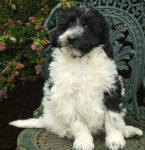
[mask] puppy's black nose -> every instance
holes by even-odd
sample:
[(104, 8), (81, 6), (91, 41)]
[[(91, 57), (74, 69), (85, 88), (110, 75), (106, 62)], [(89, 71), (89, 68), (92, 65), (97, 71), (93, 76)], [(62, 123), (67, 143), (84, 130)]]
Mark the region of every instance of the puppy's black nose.
[(69, 37), (67, 39), (70, 45), (71, 44), (72, 44), (79, 38)]

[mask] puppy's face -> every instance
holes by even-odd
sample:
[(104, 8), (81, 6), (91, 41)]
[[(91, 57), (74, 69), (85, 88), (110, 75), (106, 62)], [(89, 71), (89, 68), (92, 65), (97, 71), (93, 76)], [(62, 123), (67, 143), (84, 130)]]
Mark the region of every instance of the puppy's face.
[(93, 50), (91, 49), (100, 45), (105, 45), (107, 40), (109, 40), (108, 31), (108, 27), (104, 18), (97, 10), (91, 7), (80, 6), (76, 6), (71, 8), (64, 11), (60, 17), (58, 28), (55, 34), (54, 35), (52, 42), (52, 46), (55, 47), (60, 47), (62, 51), (62, 52), (66, 51), (73, 56), (77, 57), (77, 56), (81, 57)]

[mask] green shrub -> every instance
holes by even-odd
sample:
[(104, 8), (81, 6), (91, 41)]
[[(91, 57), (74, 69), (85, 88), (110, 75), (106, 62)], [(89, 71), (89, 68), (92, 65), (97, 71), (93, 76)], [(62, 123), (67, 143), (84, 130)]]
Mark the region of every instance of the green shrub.
[[(58, 0), (1, 0), (0, 3), (0, 99), (7, 97), (7, 90), (12, 90), (15, 86), (16, 81), (21, 80), (26, 80), (29, 78), (34, 79), (38, 77), (41, 71), (41, 66), (45, 63), (45, 59), (40, 57), (40, 53), (44, 47), (49, 46), (50, 42), (47, 38), (49, 33), (49, 29), (48, 29), (43, 26), (44, 20), (48, 17), (49, 13), (54, 6), (58, 3)], [(69, 8), (71, 4), (71, 0), (61, 0), (63, 4), (63, 9), (65, 6)]]

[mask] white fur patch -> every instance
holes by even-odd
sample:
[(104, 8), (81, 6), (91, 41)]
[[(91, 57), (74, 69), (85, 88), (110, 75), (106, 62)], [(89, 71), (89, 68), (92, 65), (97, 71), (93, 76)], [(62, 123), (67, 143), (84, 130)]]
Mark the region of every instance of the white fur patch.
[[(130, 137), (136, 135), (142, 135), (142, 131), (136, 128), (132, 127), (126, 125), (123, 118), (126, 112), (119, 113), (107, 110), (105, 106), (103, 101), (104, 97), (104, 92), (108, 92), (115, 89), (114, 85), (115, 81), (115, 77), (118, 76), (115, 65), (114, 61), (109, 59), (106, 55), (103, 49), (103, 45), (95, 48), (89, 53), (82, 57), (78, 57), (74, 58), (68, 53), (64, 53), (59, 49), (54, 49), (53, 56), (53, 60), (50, 65), (49, 69), (50, 73), (50, 80), (46, 82), (43, 89), (44, 95), (42, 102), (44, 109), (43, 114), (40, 118), (36, 119), (32, 118), (27, 120), (20, 120), (12, 122), (9, 124), (19, 127), (31, 128), (32, 127), (40, 128), (45, 128), (57, 134), (62, 137), (67, 136), (75, 138), (73, 147), (77, 150), (93, 150), (94, 147), (92, 134), (97, 134), (100, 130), (104, 131), (104, 127), (105, 125), (106, 137), (106, 146), (113, 150), (117, 150), (125, 146), (125, 142), (124, 137)], [(53, 83), (52, 89), (49, 89), (49, 83)], [(66, 47), (65, 47), (66, 52), (70, 50)]]
[(76, 117), (81, 119), (86, 123), (88, 127), (90, 132), (95, 133), (103, 128), (105, 111), (105, 108), (103, 100), (105, 91), (108, 91), (114, 88), (115, 78), (117, 74), (116, 67), (113, 61), (108, 58), (102, 49), (102, 47), (98, 47), (93, 49), (90, 53), (81, 58), (73, 58), (69, 55), (66, 56), (63, 52), (62, 54), (59, 49), (55, 49), (53, 55), (54, 61), (50, 65), (50, 80), (55, 84), (51, 89), (50, 94), (50, 98), (55, 108), (53, 110), (55, 114), (63, 120), (61, 122), (68, 123)]
[(61, 35), (59, 36), (58, 40), (61, 44), (61, 47), (63, 47), (67, 45), (68, 43), (68, 38), (76, 38), (77, 36), (77, 38), (81, 36), (83, 34), (84, 30), (81, 26), (74, 26), (76, 27), (72, 27), (67, 30)]
[(122, 115), (118, 113), (110, 111), (109, 110), (106, 114), (105, 124), (106, 134), (106, 146), (110, 148), (111, 150), (115, 150), (122, 149), (125, 145), (126, 143), (123, 136), (122, 131), (122, 127), (125, 126), (125, 123), (123, 119), (123, 113)]

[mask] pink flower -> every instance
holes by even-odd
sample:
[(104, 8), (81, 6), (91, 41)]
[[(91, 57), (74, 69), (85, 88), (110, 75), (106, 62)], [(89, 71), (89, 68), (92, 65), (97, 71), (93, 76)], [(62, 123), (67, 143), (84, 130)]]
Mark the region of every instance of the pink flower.
[(16, 5), (14, 4), (11, 5), (12, 9), (16, 10), (14, 9), (16, 9)]
[(22, 43), (24, 42), (24, 39), (20, 39), (19, 42)]
[(0, 78), (1, 81), (5, 81), (5, 79), (2, 75)]
[(50, 44), (50, 41), (48, 39), (44, 40), (48, 43), (46, 44)]
[(50, 42), (48, 39), (44, 38), (44, 40), (42, 40), (42, 45), (44, 45), (44, 46), (51, 43)]
[(47, 59), (46, 58), (42, 58), (42, 60), (44, 63)]
[(6, 67), (4, 70), (7, 72), (10, 72), (11, 71), (10, 67)]
[(11, 37), (10, 40), (14, 43), (16, 43), (16, 38), (15, 37)]
[(20, 69), (24, 68), (24, 65), (20, 63), (18, 65), (17, 63), (16, 69)]
[(26, 23), (26, 26), (30, 26), (30, 23)]
[(4, 51), (6, 48), (6, 44), (2, 42), (0, 42), (0, 51)]
[(42, 40), (42, 44), (43, 46), (47, 45), (47, 42), (44, 40)]
[(35, 66), (36, 74), (40, 74), (42, 67), (41, 65), (37, 65)]
[(17, 22), (20, 26), (22, 23), (22, 21), (21, 20), (17, 20)]
[(33, 17), (29, 17), (29, 20), (33, 23), (35, 23), (35, 18)]
[(34, 42), (31, 46), (32, 50), (36, 50), (37, 48), (37, 46)]
[(4, 26), (8, 26), (9, 24), (10, 23), (5, 23)]
[(39, 51), (42, 51), (44, 48), (42, 45), (39, 49)]
[(41, 52), (44, 47), (42, 46), (38, 49), (37, 47), (36, 52), (39, 56)]
[(12, 84), (13, 89), (15, 86), (15, 84)]
[(40, 18), (40, 20), (42, 23), (45, 19), (44, 18)]
[(14, 72), (12, 73), (10, 78), (13, 79), (20, 74), (19, 73), (17, 70), (16, 72)]
[(10, 65), (14, 64), (12, 62), (8, 62), (9, 66)]
[(44, 11), (44, 8), (41, 8), (41, 11)]
[(40, 57), (40, 55), (41, 51), (37, 49), (36, 52)]
[(11, 76), (9, 80), (8, 78), (8, 85), (10, 85), (11, 81)]
[(12, 24), (13, 22), (13, 20), (9, 19), (8, 18), (8, 23)]
[(14, 72), (16, 76), (20, 74), (19, 73), (17, 70), (16, 72)]
[(41, 27), (41, 26), (38, 22), (35, 26), (35, 30), (39, 30)]

